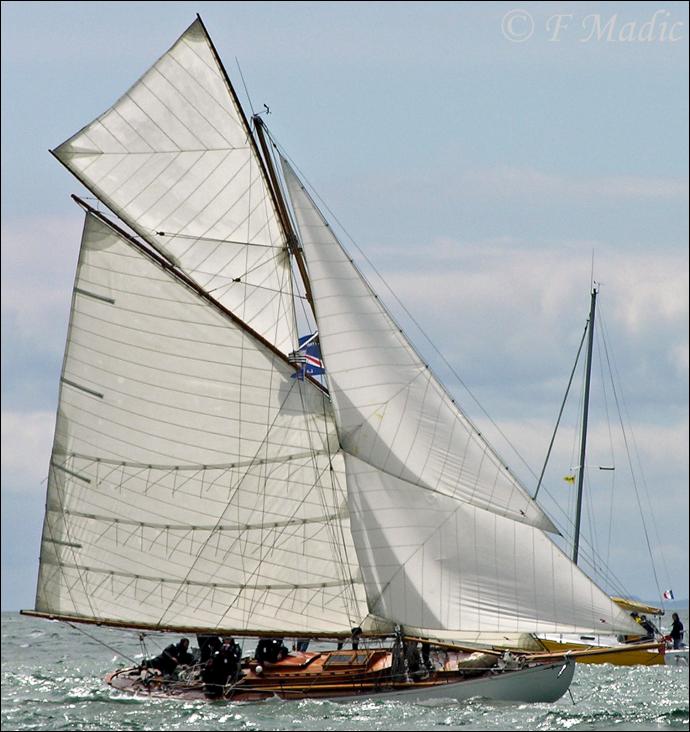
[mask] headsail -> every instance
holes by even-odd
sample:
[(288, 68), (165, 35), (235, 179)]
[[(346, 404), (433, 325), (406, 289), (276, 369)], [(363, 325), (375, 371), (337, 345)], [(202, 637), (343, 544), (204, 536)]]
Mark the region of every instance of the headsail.
[(242, 111), (200, 20), (196, 20), (170, 49), (113, 106), (54, 151), (59, 160), (132, 229), (192, 276), (203, 288), (286, 354), (296, 346), (290, 269), (285, 243), (259, 157)]
[(320, 336), (341, 444), (344, 450), (352, 528), (371, 613), (425, 633), (485, 633), (634, 631), (634, 624), (541, 530), (553, 530), (552, 524), (440, 386), (351, 261), (287, 162), (283, 160), (284, 173), (301, 235), (310, 278)]
[(433, 635), (435, 631), (457, 631), (456, 637), (471, 632), (509, 634), (534, 632), (581, 633), (597, 629), (603, 633), (636, 632), (635, 623), (539, 529), (445, 496), (423, 490), (345, 454), (352, 528), (371, 612), (404, 625), (408, 632)]
[(314, 384), (291, 378), (295, 368), (156, 261), (145, 249), (98, 216), (87, 214), (74, 292), (49, 480), (36, 610), (55, 614), (167, 627), (194, 627), (315, 632), (342, 630), (362, 621), (367, 613), (349, 528), (343, 470), (328, 400)]
[(328, 383), (336, 412), (340, 441), (345, 451), (395, 477), (502, 515), (555, 532), (554, 526), (454, 403), (418, 355), (354, 265), (288, 163), (283, 159), (283, 170), (300, 232), (310, 277), (323, 355), (328, 373)]

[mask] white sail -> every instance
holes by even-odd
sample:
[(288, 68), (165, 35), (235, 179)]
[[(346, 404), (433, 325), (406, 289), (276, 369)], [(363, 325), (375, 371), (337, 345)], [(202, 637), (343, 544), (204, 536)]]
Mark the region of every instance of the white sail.
[(131, 228), (191, 275), (201, 286), (282, 351), (289, 352), (296, 346), (290, 268), (283, 234), (277, 220), (273, 203), (247, 125), (201, 21), (197, 19), (171, 48), (113, 106), (54, 151), (59, 160)]
[(454, 403), (412, 347), (358, 271), (287, 162), (282, 160), (284, 175), (297, 220), (308, 269), (329, 387), (336, 412), (340, 442), (345, 451), (398, 478), (510, 518), (553, 531), (554, 526)]
[(137, 625), (316, 632), (345, 630), (364, 620), (367, 610), (349, 527), (343, 467), (327, 399), (315, 385), (292, 377), (295, 371), (285, 358), (260, 341), (103, 220), (87, 214), (75, 284), (48, 489), (36, 607), (37, 611)]
[(371, 612), (404, 625), (407, 632), (433, 636), (437, 630), (449, 632), (457, 638), (472, 633), (510, 634), (536, 632), (579, 633), (595, 630), (606, 633), (636, 633), (638, 626), (602, 591), (539, 529), (431, 491), (424, 490), (345, 454), (352, 529)]

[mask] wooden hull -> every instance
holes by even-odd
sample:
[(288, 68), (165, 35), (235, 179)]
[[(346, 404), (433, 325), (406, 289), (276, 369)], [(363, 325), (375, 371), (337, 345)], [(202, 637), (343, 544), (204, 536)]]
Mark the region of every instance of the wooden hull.
[(348, 701), (363, 698), (397, 699), (415, 702), (436, 699), (464, 700), (475, 697), (499, 701), (524, 702), (554, 702), (564, 694), (572, 681), (575, 665), (571, 660), (535, 665), (527, 668), (511, 670), (473, 670), (470, 676), (464, 671), (439, 669), (418, 680), (393, 681), (390, 672), (390, 653), (373, 654), (373, 658), (365, 668), (329, 669), (327, 654), (315, 654), (320, 662), (296, 664), (293, 658), (271, 665), (269, 670), (256, 673), (256, 664), (244, 668), (245, 676), (231, 687), (226, 687), (223, 696), (209, 699), (200, 680), (176, 680), (154, 677), (145, 682), (139, 669), (123, 669), (108, 674), (104, 680), (113, 688), (140, 696), (240, 702), (255, 702), (275, 698), (288, 700), (321, 699)]
[(540, 638), (541, 643), (548, 652), (555, 653), (570, 651), (588, 651), (587, 655), (575, 656), (576, 663), (602, 664), (606, 663), (616, 665), (624, 666), (643, 665), (647, 666), (658, 665), (664, 665), (666, 655), (655, 650), (645, 649), (636, 649), (631, 645), (611, 646), (601, 646), (597, 654), (597, 646), (571, 642), (558, 641)]

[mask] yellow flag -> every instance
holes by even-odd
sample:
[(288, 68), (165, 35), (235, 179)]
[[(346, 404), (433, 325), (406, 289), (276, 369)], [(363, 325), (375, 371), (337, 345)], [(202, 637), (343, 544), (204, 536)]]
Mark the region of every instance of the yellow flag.
[(569, 483), (574, 483), (575, 481), (575, 476), (573, 475), (566, 475), (568, 476), (564, 476), (563, 480)]

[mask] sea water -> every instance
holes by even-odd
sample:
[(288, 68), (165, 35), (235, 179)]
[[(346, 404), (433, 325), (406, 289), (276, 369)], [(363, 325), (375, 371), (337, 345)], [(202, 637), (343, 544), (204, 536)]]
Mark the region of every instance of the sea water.
[[(639, 667), (578, 664), (570, 692), (553, 704), (492, 703), (479, 700), (425, 704), (397, 701), (370, 700), (342, 703), (327, 701), (288, 702), (279, 700), (259, 703), (189, 702), (166, 699), (153, 700), (136, 698), (111, 689), (102, 680), (106, 672), (157, 653), (177, 636), (147, 636), (143, 648), (137, 633), (89, 626), (77, 626), (25, 617), (15, 613), (2, 613), (2, 730), (430, 730), (667, 730), (689, 728), (688, 669), (665, 666)], [(688, 611), (681, 611), (680, 617), (688, 628)], [(248, 641), (247, 652), (254, 647)]]

